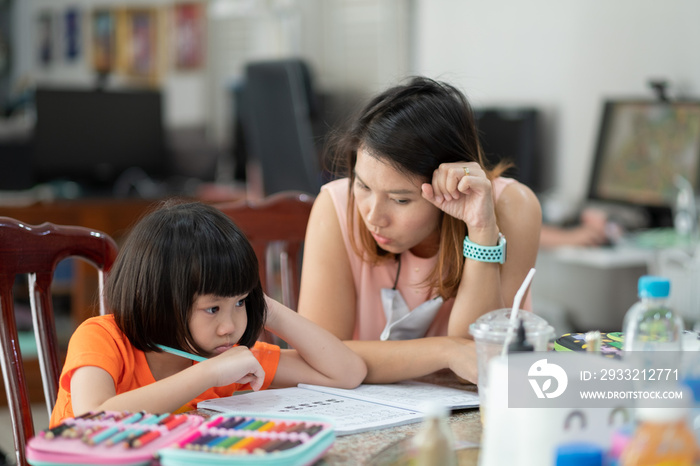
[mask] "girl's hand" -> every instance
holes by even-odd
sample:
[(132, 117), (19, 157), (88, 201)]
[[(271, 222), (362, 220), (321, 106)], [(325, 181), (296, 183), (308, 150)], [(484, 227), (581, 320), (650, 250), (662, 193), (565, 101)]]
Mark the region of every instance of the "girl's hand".
[(424, 198), (446, 213), (465, 222), (470, 232), (486, 229), (495, 225), (495, 215), (491, 184), (482, 168), (475, 162), (443, 163), (434, 171), (431, 183), (423, 183), (422, 188), (422, 194)]
[(221, 354), (199, 364), (209, 364), (210, 362), (214, 377), (214, 386), (225, 386), (234, 383), (244, 384), (250, 383), (252, 389), (256, 391), (260, 389), (264, 381), (265, 373), (259, 362), (248, 348), (243, 346), (238, 346), (230, 348)]

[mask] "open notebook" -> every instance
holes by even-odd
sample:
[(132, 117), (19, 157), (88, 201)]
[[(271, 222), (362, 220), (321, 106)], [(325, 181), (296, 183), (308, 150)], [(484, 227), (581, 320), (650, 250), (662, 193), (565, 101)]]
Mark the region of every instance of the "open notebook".
[(198, 408), (227, 413), (252, 411), (263, 414), (318, 415), (333, 419), (336, 435), (340, 436), (421, 421), (424, 416), (420, 405), (437, 400), (452, 410), (479, 407), (479, 400), (476, 392), (418, 382), (409, 381), (395, 384), (364, 384), (351, 390), (303, 384), (296, 387), (251, 392), (223, 398), (207, 400), (199, 403)]

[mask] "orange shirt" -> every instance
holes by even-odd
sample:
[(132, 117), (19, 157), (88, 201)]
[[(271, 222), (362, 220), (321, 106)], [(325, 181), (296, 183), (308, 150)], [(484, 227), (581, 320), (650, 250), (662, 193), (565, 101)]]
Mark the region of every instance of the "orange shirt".
[[(58, 425), (62, 420), (73, 416), (70, 387), (72, 375), (79, 367), (94, 366), (102, 368), (110, 374), (114, 381), (117, 395), (155, 382), (143, 351), (136, 349), (116, 325), (113, 314), (87, 319), (77, 328), (70, 340), (66, 359), (59, 382), (59, 390), (56, 403), (50, 421), (50, 427)], [(251, 350), (260, 363), (265, 373), (262, 389), (269, 387), (276, 373), (280, 356), (280, 347), (262, 342), (257, 342)], [(203, 400), (229, 396), (239, 390), (250, 390), (249, 384), (233, 384), (226, 386), (210, 388), (191, 401), (183, 409), (195, 409), (198, 402)]]

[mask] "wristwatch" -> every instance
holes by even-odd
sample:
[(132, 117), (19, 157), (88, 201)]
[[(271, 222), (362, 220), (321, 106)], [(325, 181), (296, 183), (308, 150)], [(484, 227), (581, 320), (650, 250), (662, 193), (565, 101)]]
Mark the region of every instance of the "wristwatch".
[(506, 237), (500, 232), (497, 246), (482, 246), (472, 242), (467, 235), (465, 238), (463, 245), (463, 257), (483, 262), (496, 263), (504, 264), (506, 258)]

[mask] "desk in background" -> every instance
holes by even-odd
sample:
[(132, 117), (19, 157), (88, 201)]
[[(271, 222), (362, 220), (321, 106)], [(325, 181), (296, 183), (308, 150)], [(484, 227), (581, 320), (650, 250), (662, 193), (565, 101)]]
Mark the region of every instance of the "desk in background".
[(536, 266), (537, 272), (533, 280), (532, 289), (533, 311), (540, 314), (554, 326), (557, 334), (579, 331), (598, 330), (607, 332), (620, 331), (625, 313), (637, 299), (637, 283), (640, 276), (649, 272), (654, 255), (653, 251), (640, 249), (608, 247), (596, 248), (583, 248), (564, 247), (550, 250), (541, 250), (538, 254)]
[(616, 246), (587, 248), (577, 247), (563, 247), (539, 252), (536, 265), (537, 273), (533, 281), (532, 290), (534, 311), (541, 314), (553, 324), (558, 334), (580, 331), (598, 330), (609, 332), (621, 331), (624, 314), (637, 299), (637, 284), (639, 277), (645, 274), (652, 274), (668, 277), (671, 281), (671, 292), (669, 303), (685, 320), (687, 328), (700, 321), (700, 292), (696, 291), (700, 282), (700, 245), (678, 235), (671, 229), (653, 229), (631, 234), (622, 238)]

